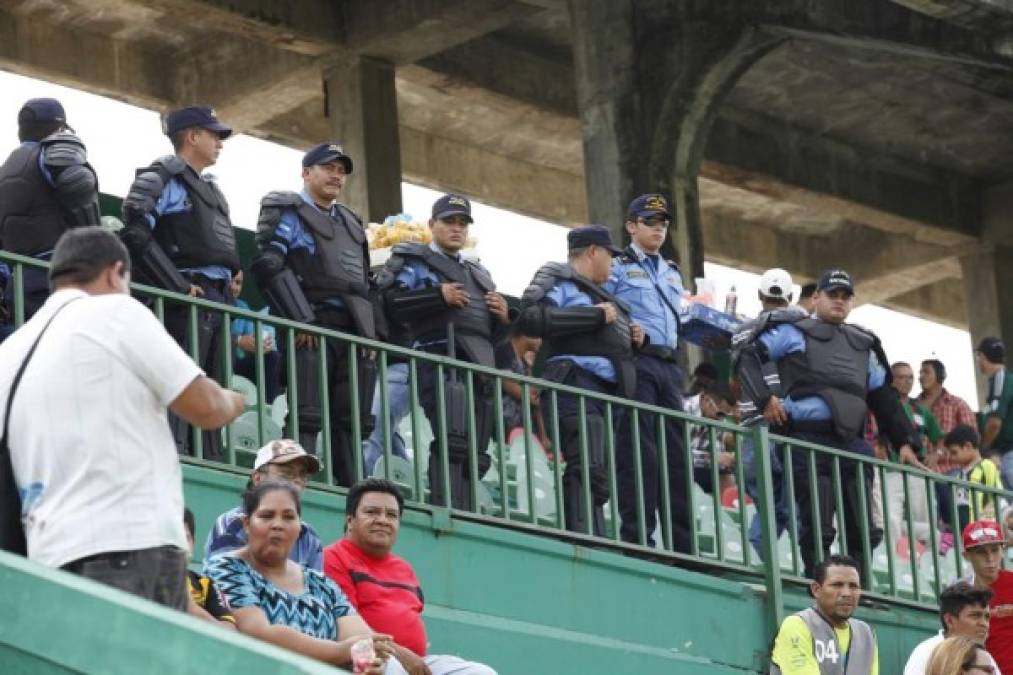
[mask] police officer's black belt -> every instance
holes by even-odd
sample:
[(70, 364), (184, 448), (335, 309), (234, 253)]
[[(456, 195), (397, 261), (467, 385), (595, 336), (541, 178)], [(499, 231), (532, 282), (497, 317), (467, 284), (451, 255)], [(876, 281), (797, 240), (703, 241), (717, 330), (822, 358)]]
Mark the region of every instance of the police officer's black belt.
[(793, 432), (826, 434), (837, 436), (833, 420), (790, 420), (788, 426), (789, 430)]
[(677, 362), (678, 358), (678, 352), (676, 348), (659, 345), (652, 345), (648, 344), (639, 349), (639, 353), (645, 355), (672, 362)]

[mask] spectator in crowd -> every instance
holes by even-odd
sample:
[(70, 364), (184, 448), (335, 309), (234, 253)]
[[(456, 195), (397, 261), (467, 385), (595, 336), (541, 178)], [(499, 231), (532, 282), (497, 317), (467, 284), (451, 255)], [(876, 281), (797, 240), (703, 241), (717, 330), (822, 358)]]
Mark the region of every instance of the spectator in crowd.
[[(532, 430), (546, 451), (550, 446), (540, 406), (540, 393), (537, 388), (529, 387), (528, 402), (523, 402), (523, 389), (520, 383), (510, 380), (502, 379), (504, 431), (508, 436), (513, 429), (523, 428), (523, 412), (525, 404), (531, 407)], [(530, 376), (542, 342), (542, 338), (526, 335), (515, 325), (511, 330), (510, 339), (496, 347), (496, 367), (517, 374)]]
[[(407, 242), (395, 245), (378, 281), (390, 321), (415, 349), (448, 355), (451, 333), (453, 337), (453, 356), (486, 367), (495, 368), (494, 345), (506, 336), (511, 319), (507, 301), (497, 290), (488, 270), (476, 260), (461, 256), (472, 219), (470, 202), (461, 195), (446, 194), (434, 203), (429, 227), (434, 239), (429, 245)], [(476, 405), (468, 412), (461, 382), (455, 369), (444, 369), (445, 416), (438, 415), (437, 396), (437, 369), (432, 362), (420, 362), (419, 369), (421, 404), (435, 436), (430, 445), (429, 473), (432, 503), (471, 511), (474, 507), (468, 479), (479, 480), (492, 464), (487, 451), (494, 421), (490, 378), (474, 377)], [(477, 450), (477, 476), (473, 476), (469, 458), (469, 413), (474, 415), (474, 446)], [(440, 438), (446, 438), (449, 487), (445, 489)]]
[(718, 383), (720, 376), (716, 366), (713, 363), (704, 361), (697, 365), (692, 374), (690, 385), (684, 396), (684, 406), (685, 412), (694, 415), (699, 416), (700, 412), (699, 394), (705, 389), (715, 387)]
[[(317, 457), (308, 453), (295, 441), (289, 439), (273, 440), (260, 448), (256, 456), (248, 487), (253, 487), (266, 480), (279, 480), (288, 482), (301, 492), (305, 487), (308, 478), (320, 471), (320, 463)], [(204, 551), (204, 567), (207, 572), (211, 559), (247, 545), (247, 530), (244, 524), (242, 507), (238, 506), (220, 515), (209, 532)], [(322, 570), (322, 546), (320, 538), (312, 526), (304, 522), (291, 549), (292, 561), (318, 571)]]
[[(240, 268), (239, 255), (226, 201), (211, 175), (202, 175), (205, 169), (216, 163), (223, 142), (233, 131), (219, 121), (210, 107), (194, 106), (172, 111), (165, 118), (165, 132), (171, 141), (175, 154), (160, 158), (139, 171), (123, 202), (122, 213), (125, 226), (120, 235), (130, 251), (144, 282), (168, 290), (231, 305), (230, 284), (232, 277)], [(223, 370), (221, 336), (223, 317), (220, 312), (201, 307), (197, 311), (197, 362), (212, 377), (220, 378)], [(189, 348), (189, 306), (172, 303), (165, 308), (165, 327), (181, 346)], [(203, 457), (218, 460), (223, 459), (221, 433), (205, 432), (202, 439)], [(193, 455), (189, 430), (185, 423), (175, 417), (170, 419), (178, 450)]]
[(975, 673), (982, 673), (988, 675), (994, 675), (997, 671), (993, 670), (992, 661), (985, 649), (974, 641), (962, 636), (956, 636), (944, 639), (934, 650), (925, 670), (926, 675), (961, 675)]
[[(256, 325), (253, 320), (243, 317), (232, 320), (231, 335), (235, 342), (234, 365), (234, 372), (248, 379), (252, 382), (257, 382), (256, 373)], [(277, 347), (275, 327), (264, 324), (262, 330), (263, 372), (265, 387), (265, 399), (270, 405), (281, 392), (281, 355)], [(233, 304), (240, 309), (250, 310), (249, 304), (240, 297), (244, 280), (244, 274), (241, 270), (233, 276), (231, 283), (231, 294), (234, 300)]]
[[(933, 415), (929, 410), (910, 397), (914, 381), (913, 369), (906, 362), (896, 362), (891, 367), (892, 385), (897, 392), (902, 408), (921, 439), (922, 452), (918, 461), (924, 460), (924, 468), (933, 469), (937, 464), (936, 448), (943, 436)], [(924, 480), (908, 478), (907, 491), (909, 498), (906, 505), (914, 525), (914, 532), (907, 535), (921, 541), (928, 541), (930, 516)], [(904, 473), (888, 470), (886, 477), (890, 521), (889, 525), (893, 542), (897, 541), (902, 533), (906, 533)], [(899, 457), (887, 440), (886, 445), (889, 461), (898, 462)]]
[[(424, 604), (422, 589), (410, 563), (391, 552), (397, 540), (403, 507), (403, 498), (396, 484), (383, 479), (374, 478), (361, 481), (352, 487), (346, 499), (345, 537), (325, 549), (325, 574), (337, 583), (361, 617), (374, 629), (392, 636), (392, 654), (403, 670), (412, 675), (496, 675), (490, 667), (453, 656), (427, 654), (429, 644), (422, 615)], [(389, 667), (387, 673), (403, 672)]]
[[(622, 252), (612, 245), (608, 230), (599, 224), (573, 228), (568, 234), (568, 260), (566, 264), (550, 262), (540, 268), (523, 294), (519, 327), (527, 334), (543, 337), (547, 356), (542, 377), (547, 380), (600, 393), (632, 397), (636, 391), (636, 372), (634, 364), (634, 345), (644, 342), (643, 330), (631, 321), (625, 305), (601, 287), (609, 277), (612, 259)], [(593, 398), (584, 399), (586, 416), (581, 420), (577, 396), (560, 392), (558, 396), (558, 435), (566, 465), (562, 480), (566, 527), (571, 531), (604, 535), (604, 505), (610, 496), (605, 450), (607, 445), (604, 403)], [(582, 437), (586, 440), (586, 467), (580, 450)], [(585, 485), (582, 476), (585, 467), (589, 476), (589, 485)], [(585, 489), (589, 493), (591, 504), (585, 498)]]
[[(55, 245), (62, 233), (73, 227), (100, 224), (97, 175), (89, 163), (85, 146), (68, 125), (63, 105), (54, 98), (36, 98), (26, 102), (18, 113), (18, 136), (20, 144), (0, 167), (0, 247), (10, 252), (49, 261)], [(26, 266), (23, 271), (24, 316), (27, 321), (42, 306), (50, 291), (45, 270)], [(0, 272), (5, 285), (4, 301), (7, 308), (14, 309), (14, 300), (9, 268), (4, 263)]]
[[(825, 271), (819, 280), (814, 316), (801, 318), (796, 312), (782, 322), (769, 322), (742, 350), (737, 370), (744, 392), (772, 427), (801, 440), (831, 447), (871, 453), (871, 448), (854, 446), (864, 428), (867, 411), (871, 410), (898, 450), (902, 462), (917, 463), (917, 437), (899, 402), (895, 390), (887, 385), (887, 361), (876, 335), (845, 322), (853, 304), (854, 289), (851, 277), (843, 269)], [(794, 452), (792, 468), (797, 498), (801, 504), (801, 550), (807, 576), (811, 576), (820, 557), (826, 557), (837, 534), (833, 524), (837, 501), (824, 497), (833, 494), (831, 456), (817, 452), (815, 476), (809, 474), (808, 452)], [(863, 482), (866, 501), (872, 487), (872, 474), (852, 461), (842, 461), (840, 465), (846, 512), (843, 516), (850, 552), (878, 545), (878, 537), (863, 541), (860, 519), (870, 511), (861, 507), (859, 481)], [(774, 395), (763, 373), (767, 362), (777, 363), (783, 397)], [(817, 501), (823, 541), (816, 541), (811, 505), (817, 493), (824, 496)]]
[[(998, 490), (1002, 489), (999, 469), (993, 461), (982, 457), (979, 447), (979, 436), (974, 428), (960, 424), (946, 435), (943, 442), (948, 452), (951, 464), (954, 468), (952, 475), (962, 480)], [(961, 530), (973, 520), (995, 520), (999, 515), (995, 507), (995, 497), (991, 494), (957, 486), (954, 490), (959, 520), (959, 524), (950, 523), (951, 527)], [(948, 521), (953, 517), (946, 512), (943, 517)]]
[(847, 663), (846, 672), (867, 675), (878, 675), (878, 647), (875, 635), (868, 624), (852, 617), (861, 597), (860, 575), (857, 562), (846, 556), (835, 555), (827, 557), (815, 566), (810, 591), (816, 602), (813, 606), (786, 618), (780, 627), (773, 646), (770, 671), (771, 675), (806, 675), (829, 672), (845, 672), (842, 663)]
[(1013, 377), (1005, 366), (1005, 345), (999, 338), (987, 337), (981, 341), (975, 353), (976, 365), (981, 374), (988, 377), (988, 395), (986, 405), (983, 411), (984, 425), (982, 436), (982, 451), (1000, 460), (1003, 483), (1007, 489), (1013, 489), (1013, 431)]
[[(711, 426), (695, 424), (691, 426), (690, 443), (694, 480), (707, 494), (712, 494), (714, 489), (712, 470), (712, 464), (716, 459), (719, 470), (719, 494), (729, 487), (734, 487), (733, 475), (736, 458), (734, 451), (734, 438), (720, 431), (714, 432), (712, 444)], [(734, 403), (727, 394), (714, 390), (705, 390), (700, 394), (701, 410), (701, 417), (712, 420), (722, 420), (728, 416), (728, 407)]]
[(805, 284), (801, 287), (797, 306), (804, 310), (807, 315), (812, 313), (815, 309), (815, 296), (817, 289), (817, 283), (814, 282)]
[[(190, 596), (187, 610), (190, 615), (231, 630), (235, 630), (235, 619), (216, 586), (210, 578), (187, 568), (187, 586)], [(192, 557), (195, 546), (195, 520), (193, 512), (188, 508), (184, 508), (183, 516), (186, 533), (188, 555)]]
[[(302, 192), (272, 191), (262, 198), (257, 237), (258, 253), (250, 267), (273, 312), (286, 318), (368, 338), (376, 338), (378, 334), (370, 292), (368, 243), (360, 217), (338, 201), (353, 169), (352, 160), (337, 143), (322, 143), (309, 150), (302, 158)], [(336, 484), (347, 487), (353, 483), (363, 440), (368, 437), (374, 424), (371, 409), (377, 375), (375, 361), (362, 349), (345, 341), (326, 339), (326, 370), (324, 383), (320, 382), (318, 337), (302, 333), (295, 338), (295, 369), (298, 397), (299, 443), (314, 453), (325, 415), (330, 419), (330, 466)], [(358, 399), (360, 438), (353, 438), (352, 401)], [(354, 350), (356, 392), (351, 389), (349, 350)], [(321, 384), (327, 387), (329, 410), (322, 409)]]
[(351, 661), (351, 647), (358, 640), (371, 637), (377, 657), (365, 671), (371, 675), (383, 674), (393, 646), (388, 635), (375, 634), (357, 613), (339, 587), (322, 573), (291, 560), (291, 550), (300, 533), (301, 513), (299, 489), (285, 481), (265, 480), (250, 488), (243, 498), (243, 525), (248, 534), (247, 544), (228, 554), (214, 558), (208, 565), (208, 574), (217, 585), (231, 608), (240, 632), (315, 659), (337, 666), (348, 666)]
[[(966, 582), (958, 581), (942, 591), (939, 597), (939, 614), (942, 627), (939, 633), (921, 642), (912, 652), (905, 666), (903, 675), (925, 675), (927, 666), (934, 649), (947, 638), (961, 636), (983, 646), (988, 635), (990, 619), (989, 602), (993, 593), (987, 589), (975, 588)], [(990, 654), (989, 659), (995, 673), (1000, 672)]]
[(993, 594), (989, 604), (991, 612), (991, 620), (985, 646), (996, 662), (1002, 672), (1013, 673), (1013, 572), (1002, 569), (1002, 561), (1006, 544), (1002, 529), (997, 522), (989, 520), (978, 520), (967, 525), (962, 532), (963, 557), (972, 566), (972, 574), (962, 580), (977, 588), (990, 590)]
[(176, 344), (150, 311), (129, 296), (130, 258), (120, 240), (102, 228), (93, 226), (70, 229), (56, 244), (49, 274), (54, 292), (29, 322), (0, 346), (0, 407), (8, 402), (14, 378), (21, 376), (9, 413), (8, 443), (15, 481), (22, 496), (22, 512), (29, 558), (43, 565), (62, 568), (181, 610), (187, 607), (185, 584), (186, 553), (181, 471), (165, 415), (166, 408), (198, 427), (217, 430), (243, 411), (243, 398), (210, 380)]
[(947, 371), (943, 363), (937, 359), (927, 359), (922, 362), (919, 373), (919, 383), (922, 390), (915, 401), (931, 411), (937, 422), (940, 430), (944, 435), (958, 425), (976, 426), (975, 416), (968, 404), (962, 399), (948, 392), (943, 385), (947, 376)]
[[(680, 329), (679, 311), (684, 290), (681, 274), (677, 265), (661, 256), (660, 251), (673, 223), (667, 199), (661, 194), (646, 194), (633, 199), (628, 208), (624, 226), (631, 243), (613, 262), (610, 276), (602, 287), (629, 307), (631, 321), (643, 327), (644, 339), (634, 357), (637, 381), (633, 400), (675, 411), (683, 411), (683, 374), (678, 364)], [(673, 416), (665, 419), (664, 447), (659, 446), (657, 414), (638, 412), (640, 477), (642, 486), (645, 532), (639, 532), (637, 493), (638, 473), (634, 440), (633, 412), (628, 411), (620, 418), (616, 459), (619, 513), (622, 523), (620, 533), (625, 542), (640, 543), (642, 534), (648, 546), (653, 545), (653, 535), (663, 491), (661, 464), (666, 464), (671, 514), (672, 545), (675, 551), (690, 551), (690, 520), (692, 508), (685, 490), (687, 468), (683, 442), (683, 423)]]

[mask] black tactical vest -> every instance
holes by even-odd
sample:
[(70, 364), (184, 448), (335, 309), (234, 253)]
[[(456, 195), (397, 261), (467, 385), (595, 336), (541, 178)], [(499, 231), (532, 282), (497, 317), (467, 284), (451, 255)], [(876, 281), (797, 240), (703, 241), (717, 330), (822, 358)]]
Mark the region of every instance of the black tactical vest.
[(564, 280), (573, 282), (580, 290), (590, 296), (593, 304), (611, 302), (616, 308), (617, 320), (592, 332), (545, 338), (546, 358), (557, 356), (596, 356), (608, 358), (616, 370), (620, 395), (629, 398), (635, 396), (636, 374), (631, 336), (629, 307), (625, 303), (586, 278), (578, 274), (568, 264), (550, 263), (541, 268), (535, 275), (535, 281), (524, 294), (524, 298), (543, 297), (554, 284), (546, 288), (535, 288), (534, 283), (542, 279), (555, 279), (557, 283)]
[(866, 398), (868, 387), (869, 360), (875, 337), (862, 329), (846, 324), (832, 324), (816, 318), (805, 318), (793, 324), (804, 334), (806, 347), (804, 352), (790, 354), (778, 362), (782, 390), (795, 401), (810, 396), (818, 396), (826, 402), (831, 411), (837, 434), (847, 440), (854, 438), (864, 427), (867, 409)]
[(368, 274), (368, 249), (364, 230), (355, 215), (343, 205), (336, 205), (337, 216), (333, 217), (303, 202), (294, 210), (315, 240), (315, 253), (310, 254), (307, 248), (299, 248), (291, 252), (288, 258), (294, 272), (299, 276), (304, 293), (310, 302), (318, 302), (338, 295), (345, 304), (361, 336), (371, 338), (376, 337), (373, 306), (369, 297)]
[(46, 180), (39, 168), (39, 157), (43, 147), (41, 144), (23, 144), (12, 153), (0, 169), (0, 243), (5, 250), (24, 255), (34, 255), (52, 250), (60, 236), (72, 225), (60, 203), (55, 190)]
[(227, 267), (235, 274), (241, 268), (227, 202), (215, 183), (201, 179), (193, 169), (176, 157), (159, 158), (151, 167), (141, 169), (139, 173), (153, 171), (159, 173), (167, 186), (173, 176), (180, 180), (187, 193), (191, 209), (157, 217), (153, 236), (175, 265), (180, 269), (216, 265)]
[(406, 327), (410, 341), (447, 338), (447, 325), (453, 322), (456, 346), (464, 352), (472, 362), (495, 368), (495, 359), (492, 341), (492, 329), (495, 318), (489, 310), (484, 297), (487, 292), (495, 291), (495, 285), (487, 270), (478, 263), (471, 261), (456, 261), (435, 251), (423, 244), (409, 243), (397, 245), (392, 253), (410, 258), (421, 258), (443, 283), (462, 283), (471, 300), (464, 308), (449, 308), (422, 321), (414, 322)]

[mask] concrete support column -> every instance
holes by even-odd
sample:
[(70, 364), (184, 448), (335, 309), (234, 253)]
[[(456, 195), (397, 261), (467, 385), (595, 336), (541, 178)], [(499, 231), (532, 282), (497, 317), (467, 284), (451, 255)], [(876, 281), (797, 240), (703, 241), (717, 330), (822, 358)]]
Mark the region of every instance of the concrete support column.
[[(1001, 336), (1006, 342), (1008, 347), (1013, 347), (1013, 247), (993, 246), (983, 251), (965, 256), (960, 259), (968, 325), (973, 347), (985, 336)], [(976, 373), (979, 396), (979, 405), (985, 402), (987, 379)]]
[(326, 112), (334, 140), (340, 142), (354, 163), (353, 173), (346, 186), (343, 201), (365, 219), (376, 221), (402, 210), (400, 149), (397, 104), (393, 64), (364, 57), (351, 57), (325, 73)]
[(703, 248), (697, 179), (708, 135), (724, 96), (750, 65), (782, 41), (722, 15), (722, 20), (694, 20), (673, 7), (668, 15), (653, 5), (649, 10), (630, 0), (591, 1), (571, 0), (569, 6), (573, 34), (578, 100), (583, 127), (586, 178), (590, 220), (610, 227), (617, 242), (626, 237), (623, 227), (626, 206), (635, 195), (646, 192), (665, 192), (672, 201), (676, 224), (663, 253), (678, 260), (688, 283), (703, 273)]

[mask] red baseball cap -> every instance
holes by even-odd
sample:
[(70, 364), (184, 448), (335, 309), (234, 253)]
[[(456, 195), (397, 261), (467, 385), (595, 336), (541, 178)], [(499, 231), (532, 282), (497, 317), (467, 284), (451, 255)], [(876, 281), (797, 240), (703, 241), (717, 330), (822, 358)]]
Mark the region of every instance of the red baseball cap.
[(962, 535), (963, 546), (965, 550), (972, 547), (996, 543), (1005, 545), (1006, 543), (1002, 528), (997, 522), (990, 520), (980, 520), (969, 523), (964, 529)]

